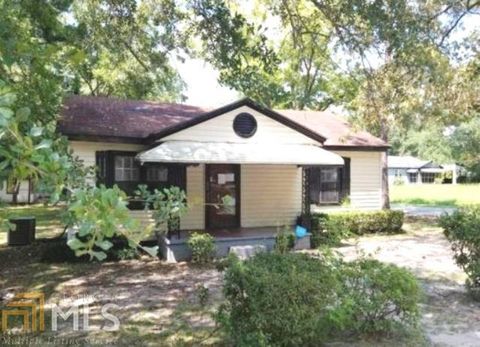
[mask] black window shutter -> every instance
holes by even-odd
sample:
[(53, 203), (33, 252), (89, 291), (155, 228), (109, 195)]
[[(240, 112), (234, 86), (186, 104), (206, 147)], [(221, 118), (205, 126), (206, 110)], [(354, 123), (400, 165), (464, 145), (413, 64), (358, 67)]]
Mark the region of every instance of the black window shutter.
[(184, 165), (172, 165), (168, 167), (168, 184), (171, 186), (176, 186), (180, 188), (185, 191), (186, 191), (186, 166)]
[(310, 172), (308, 176), (309, 178), (309, 192), (310, 202), (313, 204), (319, 204), (320, 202), (321, 179), (320, 169), (321, 168), (307, 168)]
[(107, 154), (106, 159), (107, 166), (105, 183), (106, 187), (111, 188), (115, 183), (115, 152), (113, 151), (107, 151), (106, 154)]
[(114, 151), (96, 151), (96, 159), (97, 173), (96, 182), (97, 186), (102, 184), (109, 188), (111, 188), (114, 184), (114, 176), (115, 172), (114, 161)]
[(344, 161), (344, 167), (341, 168), (341, 191), (341, 198), (344, 199), (350, 196), (350, 188), (351, 166), (351, 159), (346, 157), (343, 157)]
[(102, 184), (106, 185), (107, 167), (107, 152), (105, 151), (98, 151), (94, 154), (96, 154), (96, 165), (97, 169), (96, 176), (96, 185), (98, 186)]

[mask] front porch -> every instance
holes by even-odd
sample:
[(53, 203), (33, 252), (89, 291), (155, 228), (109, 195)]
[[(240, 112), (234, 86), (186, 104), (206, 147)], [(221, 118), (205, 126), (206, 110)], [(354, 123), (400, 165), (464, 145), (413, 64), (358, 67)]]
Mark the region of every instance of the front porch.
[[(240, 246), (264, 246), (269, 252), (274, 248), (276, 235), (280, 229), (277, 227), (259, 227), (255, 228), (239, 228), (227, 229), (203, 230), (214, 237), (216, 249), (216, 257), (226, 257), (230, 251), (231, 247)], [(188, 236), (194, 231), (181, 231), (174, 234), (169, 237), (165, 236), (161, 236), (158, 241), (160, 249), (160, 253), (165, 260), (169, 262), (176, 262), (189, 260), (191, 257), (191, 253), (187, 245)], [(295, 249), (310, 249), (310, 233), (306, 236), (296, 241)], [(294, 227), (292, 226), (292, 232)]]

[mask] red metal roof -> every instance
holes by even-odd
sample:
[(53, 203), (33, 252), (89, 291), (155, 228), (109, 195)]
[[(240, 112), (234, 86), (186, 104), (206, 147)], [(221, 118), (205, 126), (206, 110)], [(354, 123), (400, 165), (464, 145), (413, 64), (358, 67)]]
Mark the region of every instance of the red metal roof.
[[(167, 103), (161, 103), (145, 101), (124, 100), (113, 98), (85, 96), (71, 96), (65, 100), (57, 130), (73, 139), (85, 139), (126, 142), (145, 142), (149, 136), (182, 128), (182, 125), (194, 124), (196, 117), (200, 121), (210, 113), (209, 109), (181, 104)], [(383, 148), (387, 146), (385, 142), (364, 131), (356, 131), (344, 120), (328, 112), (311, 111), (277, 110), (276, 112), (304, 129), (327, 139), (324, 144), (333, 147), (373, 147)]]

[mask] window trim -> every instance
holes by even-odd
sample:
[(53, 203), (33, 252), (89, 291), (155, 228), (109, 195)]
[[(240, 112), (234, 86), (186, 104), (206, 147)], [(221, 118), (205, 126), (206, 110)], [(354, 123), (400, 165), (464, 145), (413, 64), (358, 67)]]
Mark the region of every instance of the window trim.
[[(342, 173), (339, 171), (343, 168), (339, 167), (330, 167), (326, 166), (324, 167), (320, 167), (319, 170), (320, 177), (319, 181), (320, 185), (319, 196), (319, 200), (318, 204), (323, 206), (328, 205), (339, 205), (341, 204), (342, 196)], [(324, 183), (334, 183), (337, 185), (337, 189), (334, 191), (336, 192), (338, 196), (338, 200), (336, 201), (322, 201), (321, 199), (322, 193), (331, 192), (331, 191), (322, 190), (322, 184)], [(336, 177), (336, 181), (326, 181), (322, 182), (322, 171), (325, 170), (335, 170)]]

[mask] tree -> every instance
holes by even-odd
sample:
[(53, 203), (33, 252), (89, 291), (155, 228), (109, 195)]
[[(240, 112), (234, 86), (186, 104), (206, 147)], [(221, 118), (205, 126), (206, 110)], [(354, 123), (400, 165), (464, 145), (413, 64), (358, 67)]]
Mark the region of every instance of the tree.
[[(272, 107), (302, 109), (323, 109), (330, 105), (337, 98), (343, 98), (351, 92), (349, 83), (338, 70), (328, 46), (331, 34), (328, 27), (321, 19), (310, 15), (314, 8), (309, 2), (303, 1), (261, 2), (254, 13), (242, 11), (242, 2), (235, 4), (222, 0), (209, 0), (207, 1), (195, 1), (192, 7), (198, 19), (192, 26), (201, 40), (200, 55), (220, 71), (220, 82), (265, 105)], [(272, 17), (278, 18), (281, 24), (280, 28), (274, 28), (275, 36), (268, 32), (273, 30), (265, 25)], [(330, 83), (334, 79), (338, 84)]]
[(172, 0), (144, 1), (123, 0), (119, 1), (82, 0), (73, 3), (71, 12), (76, 23), (70, 29), (68, 41), (76, 50), (70, 65), (70, 73), (74, 76), (70, 83), (73, 90), (76, 93), (138, 99), (149, 99), (167, 101), (178, 101), (183, 99), (182, 92), (184, 85), (177, 72), (172, 68), (169, 55), (177, 48), (184, 46), (184, 41), (177, 27), (177, 23), (181, 18), (181, 14)]
[(459, 126), (452, 134), (450, 139), (453, 156), (457, 162), (464, 166), (472, 172), (476, 180), (480, 180), (480, 117), (477, 117), (472, 120)]

